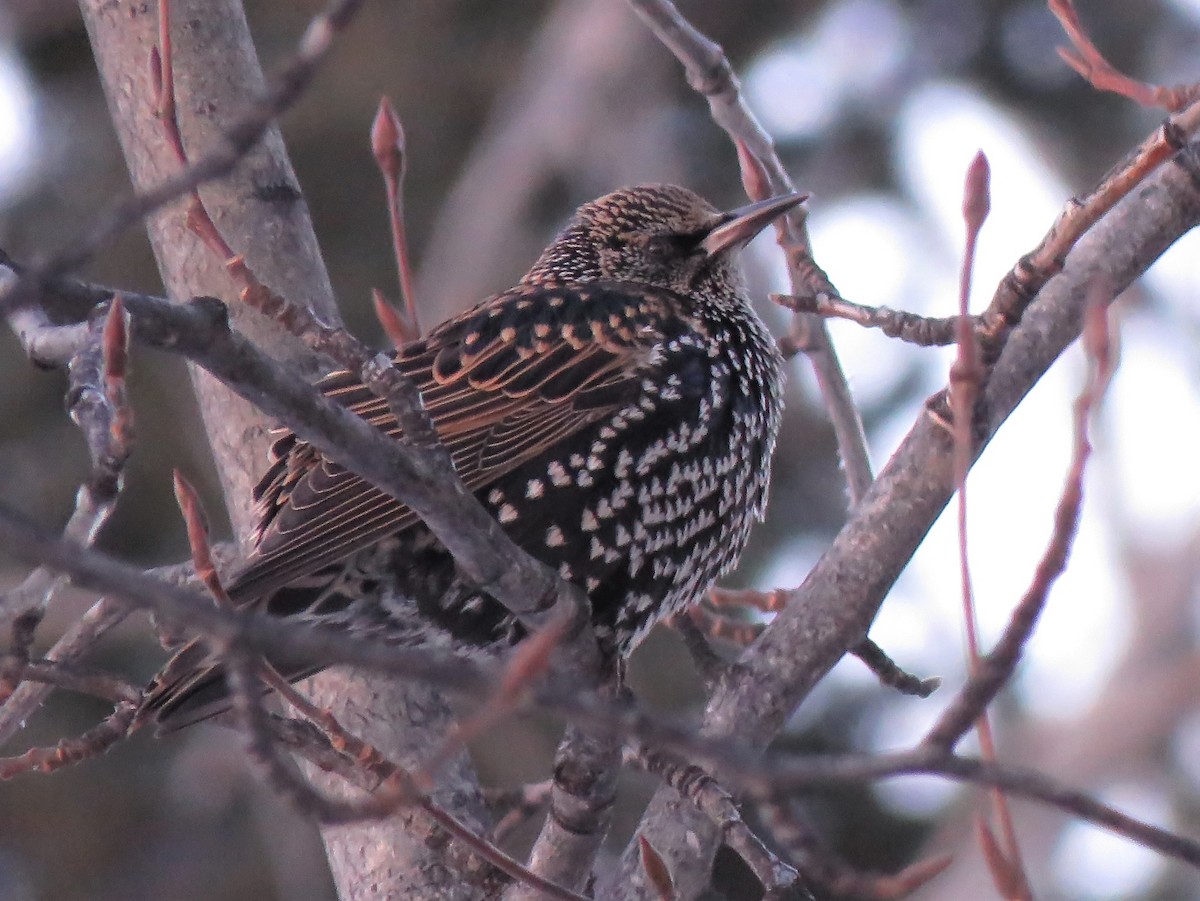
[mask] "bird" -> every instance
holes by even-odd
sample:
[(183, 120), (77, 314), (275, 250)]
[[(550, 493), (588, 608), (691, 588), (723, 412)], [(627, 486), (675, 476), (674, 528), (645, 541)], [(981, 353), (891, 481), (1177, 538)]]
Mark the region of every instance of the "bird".
[[(617, 190), (582, 205), (518, 283), (395, 350), (394, 364), (421, 392), (422, 402), (461, 479), (516, 544), (588, 594), (597, 643), (606, 660), (623, 660), (655, 623), (692, 605), (739, 560), (754, 522), (764, 516), (773, 451), (782, 413), (782, 360), (772, 336), (753, 309), (738, 262), (740, 248), (807, 196), (792, 192), (722, 212), (688, 188), (649, 183)], [(403, 646), (495, 655), (523, 640), (527, 632), (515, 616), (458, 570), (449, 552), (409, 508), (284, 429), (272, 445), (270, 465), (255, 491), (258, 518), (249, 555), (226, 587), (236, 607)], [(212, 717), (232, 706), (220, 658), (199, 638), (183, 646), (146, 687), (138, 721), (153, 719), (160, 734)], [(338, 371), (318, 382), (321, 391), (389, 435), (400, 437), (400, 428), (384, 402), (349, 371)], [(292, 681), (318, 672), (332, 661), (269, 659), (282, 676)]]

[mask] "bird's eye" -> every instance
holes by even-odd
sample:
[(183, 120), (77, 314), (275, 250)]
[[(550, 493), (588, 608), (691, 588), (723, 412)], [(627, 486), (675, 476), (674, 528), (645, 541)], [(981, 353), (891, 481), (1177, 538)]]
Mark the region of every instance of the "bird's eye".
[(687, 257), (697, 252), (701, 241), (703, 237), (703, 233), (670, 233), (652, 236), (648, 243), (648, 249), (653, 256), (669, 258)]

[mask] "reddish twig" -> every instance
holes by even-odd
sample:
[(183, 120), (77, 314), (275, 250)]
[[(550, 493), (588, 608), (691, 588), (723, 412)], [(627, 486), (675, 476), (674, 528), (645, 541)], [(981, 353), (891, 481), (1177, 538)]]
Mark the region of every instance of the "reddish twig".
[[(581, 696), (576, 689), (567, 693), (540, 689), (538, 703), (569, 718), (599, 725), (712, 764), (736, 784), (761, 796), (849, 782), (858, 783), (907, 774), (939, 775), (958, 781), (1003, 787), (1008, 793), (1034, 799), (1086, 821), (1095, 823), (1163, 854), (1200, 867), (1200, 842), (1144, 823), (1036, 771), (949, 755), (924, 747), (894, 754), (778, 757), (768, 759), (737, 742), (712, 740), (625, 705), (618, 709)], [(218, 640), (244, 641), (263, 652), (284, 651), (355, 664), (409, 677), (427, 678), (452, 689), (479, 693), (488, 687), (488, 677), (463, 660), (439, 666), (429, 655), (389, 648), (282, 623), (238, 616), (203, 603), (195, 592), (152, 578), (136, 569), (45, 533), (0, 506), (0, 538), (13, 556), (67, 572), (79, 585), (127, 598), (131, 604), (160, 612)]]
[(698, 809), (719, 829), (723, 842), (740, 857), (760, 881), (768, 897), (794, 889), (802, 882), (800, 873), (791, 865), (783, 860), (760, 840), (745, 821), (735, 800), (705, 769), (643, 746), (633, 759), (648, 772), (655, 774)]
[(93, 757), (98, 756), (126, 737), (137, 710), (137, 701), (121, 701), (113, 712), (94, 728), (77, 737), (63, 740), (50, 748), (34, 748), (16, 757), (0, 758), (0, 780), (9, 779), (26, 772), (38, 772), (46, 774)]
[[(125, 603), (104, 597), (95, 604), (78, 620), (67, 631), (44, 656), (47, 661), (53, 663), (70, 663), (82, 656), (105, 634), (121, 622), (128, 612)], [(21, 674), (14, 671), (14, 690), (6, 697), (0, 710), (0, 743), (4, 742), (23, 726), (28, 717), (42, 705), (53, 687), (50, 683), (39, 683), (28, 680), (21, 684), (15, 684)]]
[[(292, 59), (271, 82), (265, 94), (250, 104), (244, 113), (234, 119), (213, 151), (152, 188), (133, 195), (115, 206), (86, 234), (75, 238), (65, 248), (24, 273), (20, 284), (2, 300), (15, 305), (26, 303), (34, 290), (52, 277), (80, 266), (114, 236), (129, 227), (142, 222), (145, 216), (207, 182), (227, 175), (250, 150), (280, 114), (293, 105), (304, 93), (336, 37), (349, 23), (364, 0), (331, 0), (326, 8), (311, 20)], [(160, 55), (157, 77), (161, 78), (161, 59)]]
[[(1020, 322), (1026, 309), (1049, 280), (1060, 272), (1071, 249), (1117, 202), (1128, 195), (1164, 162), (1176, 154), (1200, 126), (1200, 102), (1192, 102), (1172, 115), (1125, 158), (1087, 195), (1071, 200), (1038, 245), (1018, 261), (997, 286), (988, 308), (971, 319), (983, 352), (984, 363), (989, 367), (997, 360), (1013, 328)], [(889, 335), (921, 345), (946, 345), (953, 342), (959, 318), (928, 318), (905, 312), (854, 304), (839, 297), (772, 295), (773, 299), (792, 310), (851, 320), (865, 327), (879, 328)], [(935, 409), (944, 401), (940, 398), (930, 403)]]
[(200, 499), (192, 487), (178, 470), (173, 470), (173, 486), (176, 500), (184, 520), (195, 574), (209, 592), (217, 606), (227, 610), (233, 610), (234, 606), (220, 579), (210, 548), (207, 518)]
[(657, 895), (660, 901), (675, 901), (676, 895), (674, 884), (668, 866), (653, 846), (642, 834), (637, 836), (643, 869), (650, 885)]
[(1131, 79), (1112, 66), (1090, 39), (1078, 16), (1072, 0), (1048, 0), (1048, 6), (1070, 38), (1073, 48), (1058, 47), (1057, 52), (1062, 59), (1096, 89), (1118, 94), (1147, 107), (1156, 107), (1175, 112), (1197, 99), (1200, 87), (1195, 84), (1173, 86), (1169, 88)]
[(964, 193), (963, 214), (966, 225), (965, 250), (960, 273), (959, 313), (956, 328), (957, 355), (949, 374), (949, 390), (954, 446), (954, 469), (958, 495), (958, 545), (963, 609), (968, 655), (973, 667), (979, 655), (978, 625), (970, 578), (967, 533), (967, 476), (975, 451), (973, 424), (976, 402), (985, 374), (976, 337), (970, 326), (969, 298), (976, 244), (990, 205), (988, 182), (990, 175), (986, 157), (980, 151), (969, 166)]
[[(382, 757), (374, 748), (337, 726), (333, 738), (323, 736), (341, 759), (351, 763), (356, 771), (368, 777), (366, 785), (358, 780), (370, 793), (356, 800), (345, 800), (328, 796), (303, 780), (280, 759), (271, 736), (270, 724), (260, 704), (255, 703), (253, 679), (234, 687), (244, 714), (260, 719), (251, 733), (260, 743), (255, 752), (268, 767), (268, 774), (282, 794), (327, 824), (342, 824), (387, 817), (406, 805), (418, 805), (442, 829), (465, 844), (480, 857), (518, 882), (559, 901), (586, 901), (584, 897), (542, 878), (466, 826), (418, 790), (408, 773)], [(295, 752), (308, 756), (312, 750), (310, 746), (293, 746)], [(231, 673), (235, 680), (243, 680), (248, 673), (241, 668)], [(311, 758), (320, 765), (325, 764), (319, 754)], [(322, 716), (326, 723), (333, 718)]]
[(532, 818), (544, 812), (550, 803), (553, 781), (548, 779), (541, 782), (520, 786), (514, 789), (502, 789), (484, 790), (484, 797), (494, 814), (501, 817), (492, 832), (492, 840), (497, 844), (502, 844), (517, 829)]
[[(415, 804), (427, 811), (440, 826), (466, 842), (475, 851), (514, 878), (562, 901), (580, 901), (581, 897), (537, 876), (452, 817), (418, 788), (409, 772), (387, 760), (377, 749), (345, 730), (328, 711), (322, 711), (297, 692), (267, 663), (259, 659), (236, 639), (215, 643), (224, 661), (234, 706), (246, 734), (251, 757), (259, 764), (274, 789), (301, 810), (330, 825), (385, 818), (404, 806)], [(302, 777), (281, 755), (262, 702), (264, 679), (322, 728), (332, 748), (378, 781), (376, 787), (363, 798), (348, 800), (327, 795)], [(202, 505), (187, 481), (175, 472), (175, 492), (186, 522), (195, 571), (222, 609), (230, 610), (232, 605), (213, 564)], [(550, 636), (535, 636), (529, 643), (530, 649), (518, 658), (524, 667), (511, 666), (501, 686), (510, 698), (534, 676), (536, 651), (546, 658), (563, 633), (561, 627), (544, 629)]]
[(1046, 601), (1050, 588), (1065, 568), (1077, 527), (1082, 501), (1083, 477), (1091, 450), (1087, 428), (1088, 417), (1101, 399), (1112, 374), (1113, 358), (1107, 326), (1107, 289), (1099, 285), (1085, 318), (1084, 344), (1092, 364), (1088, 382), (1074, 403), (1074, 445), (1071, 463), (1055, 515), (1054, 529), (1049, 543), (1036, 569), (1033, 581), (1011, 615), (1003, 634), (991, 652), (977, 662), (968, 681), (924, 739), (925, 744), (949, 750), (953, 748), (979, 713), (986, 708), (1011, 677)]
[(141, 696), (140, 690), (127, 681), (104, 671), (83, 667), (77, 664), (44, 658), (16, 661), (11, 654), (0, 658), (0, 668), (5, 668), (15, 662), (20, 662), (20, 676), (23, 680), (61, 688), (107, 701), (114, 704), (139, 701)]
[[(151, 48), (150, 59), (156, 116), (162, 128), (164, 143), (172, 152), (180, 168), (187, 172), (189, 161), (178, 122), (173, 61), (173, 44), (171, 34), (171, 0), (159, 0), (158, 7), (159, 39), (156, 47)], [(227, 260), (235, 255), (206, 211), (196, 184), (184, 192), (188, 197), (185, 219), (186, 226), (221, 260)]]
[[(64, 529), (64, 536), (86, 545), (91, 544), (111, 514), (122, 487), (124, 467), (133, 446), (133, 416), (127, 400), (125, 385), (128, 366), (128, 333), (125, 313), (118, 294), (104, 317), (89, 322), (85, 330), (78, 333), (67, 363), (69, 385), (67, 400), (69, 414), (84, 436), (92, 464), (89, 475), (76, 494), (74, 509)], [(0, 597), (0, 623), (11, 622), (10, 659), (0, 672), (0, 703), (6, 704), (19, 688), (38, 627), (54, 597), (65, 581), (61, 576), (39, 567), (18, 587)], [(46, 690), (27, 692), (25, 705), (33, 694), (45, 697)]]
[(495, 689), (484, 701), (472, 716), (455, 724), (438, 750), (430, 756), (429, 761), (414, 778), (416, 785), (426, 792), (432, 788), (434, 776), (442, 764), (452, 758), (453, 754), (480, 735), (517, 707), (533, 686), (550, 668), (553, 655), (561, 644), (570, 624), (566, 618), (558, 618), (520, 642), (508, 657), (499, 681)]
[(785, 849), (791, 859), (797, 861), (805, 878), (825, 889), (833, 897), (849, 897), (886, 901), (907, 897), (941, 873), (951, 862), (949, 855), (940, 855), (912, 864), (895, 874), (864, 873), (856, 871), (822, 845), (818, 837), (797, 814), (793, 805), (778, 802), (762, 801), (757, 806), (767, 829), (777, 845)]
[[(248, 747), (275, 789), (302, 810), (326, 822), (342, 822), (385, 815), (410, 800), (410, 793), (399, 795), (389, 785), (367, 802), (348, 802), (323, 794), (301, 777), (280, 755), (269, 728), (269, 719), (262, 705), (264, 678), (276, 689), (282, 689), (291, 701), (327, 728), (326, 736), (339, 753), (352, 742), (332, 717), (319, 710), (291, 688), (268, 663), (254, 655), (235, 639), (214, 643), (225, 663), (235, 709), (248, 737)], [(176, 498), (185, 521), (194, 570), (220, 609), (233, 612), (233, 604), (221, 581), (212, 558), (205, 515), (200, 499), (177, 470), (173, 475)], [(383, 758), (372, 749), (366, 748), (353, 759), (364, 767)], [(336, 736), (345, 739), (339, 748)]]
[(399, 347), (411, 340), (411, 329), (401, 313), (391, 304), (383, 293), (377, 289), (372, 288), (372, 302), (374, 311), (384, 333), (394, 347)]
[[(721, 47), (694, 28), (670, 0), (628, 0), (635, 12), (683, 65), (690, 85), (707, 100), (712, 118), (729, 135), (738, 152), (743, 182), (748, 191), (781, 193), (795, 189), (779, 159), (772, 140), (741, 97), (739, 83)], [(792, 333), (784, 343), (785, 352), (792, 349), (804, 352), (812, 365), (837, 439), (838, 449), (846, 473), (851, 507), (864, 495), (873, 478), (862, 423), (824, 322), (815, 317), (794, 317)], [(777, 231), (787, 262), (794, 295), (835, 295), (839, 294), (813, 258), (805, 224), (806, 211), (800, 206), (777, 222)]]
[[(401, 296), (405, 305), (404, 313), (391, 308), (389, 314), (380, 315), (381, 322), (385, 322), (384, 315), (390, 315), (397, 334), (388, 333), (398, 345), (421, 338), (421, 330), (414, 289), (403, 202), (403, 185), (407, 162), (405, 137), (402, 125), (389, 99), (382, 96), (371, 131), (371, 144), (373, 155), (384, 180)], [(375, 299), (377, 314), (380, 310), (381, 297), (377, 292)]]
[(989, 365), (997, 359), (1011, 330), (1021, 319), (1025, 311), (1048, 281), (1061, 271), (1069, 252), (1090, 229), (1123, 198), (1127, 196), (1164, 162), (1179, 152), (1200, 126), (1200, 102), (1193, 102), (1166, 119), (1161, 126), (1112, 169), (1095, 188), (1084, 197), (1071, 200), (1039, 244), (1021, 259), (1000, 282), (987, 309), (979, 317), (987, 329), (981, 336), (985, 350), (985, 360)]
[[(977, 669), (981, 655), (977, 616), (969, 564), (967, 475), (979, 444), (975, 431), (976, 402), (987, 374), (978, 339), (970, 318), (969, 297), (978, 236), (990, 209), (990, 170), (985, 154), (978, 152), (967, 171), (962, 210), (967, 232), (960, 276), (959, 312), (956, 331), (958, 353), (949, 373), (949, 394), (952, 417), (953, 459), (958, 498), (957, 520), (959, 565), (968, 659), (972, 673)], [(1031, 899), (1010, 810), (1002, 791), (993, 789), (991, 793), (992, 809), (1000, 825), (1003, 842), (995, 841), (983, 818), (979, 817), (979, 830), (991, 840), (990, 872), (998, 890), (1006, 898)], [(975, 723), (983, 759), (994, 762), (997, 758), (994, 738), (986, 709), (981, 709)]]

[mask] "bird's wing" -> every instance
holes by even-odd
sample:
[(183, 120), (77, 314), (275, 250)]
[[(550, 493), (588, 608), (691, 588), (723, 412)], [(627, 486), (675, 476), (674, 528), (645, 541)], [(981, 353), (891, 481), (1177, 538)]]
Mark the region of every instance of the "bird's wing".
[[(609, 415), (635, 395), (654, 347), (680, 323), (678, 296), (640, 287), (635, 291), (601, 283), (574, 287), (526, 287), (494, 297), (397, 352), (397, 367), (421, 389), (425, 407), (465, 486), (476, 491), (572, 434)], [(327, 567), (375, 541), (415, 524), (416, 513), (288, 432), (273, 446), (274, 463), (256, 490), (261, 512), (254, 552), (228, 589), (238, 603), (249, 603), (282, 586)], [(384, 402), (349, 372), (338, 372), (320, 383), (324, 392), (391, 436), (402, 432)]]

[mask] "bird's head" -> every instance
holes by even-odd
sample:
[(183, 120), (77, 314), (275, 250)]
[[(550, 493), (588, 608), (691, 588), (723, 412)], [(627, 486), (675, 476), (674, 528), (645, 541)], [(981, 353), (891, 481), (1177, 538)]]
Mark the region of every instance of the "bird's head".
[(620, 189), (579, 207), (572, 220), (539, 259), (524, 281), (531, 283), (576, 282), (606, 280), (634, 282), (691, 294), (735, 288), (739, 283), (736, 264), (736, 252), (776, 218), (804, 200), (806, 195), (791, 193), (726, 212), (720, 212), (693, 191), (673, 185), (645, 185)]

